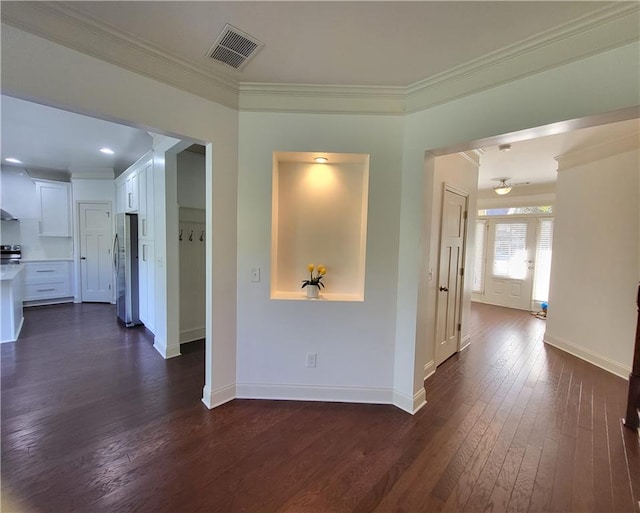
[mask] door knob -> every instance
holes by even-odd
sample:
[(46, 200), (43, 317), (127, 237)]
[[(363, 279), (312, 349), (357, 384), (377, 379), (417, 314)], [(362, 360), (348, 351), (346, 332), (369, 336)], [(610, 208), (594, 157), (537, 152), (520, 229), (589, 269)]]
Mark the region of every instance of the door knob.
[(448, 288), (443, 286), (440, 286), (439, 290), (441, 291), (448, 292)]
[(79, 259), (83, 260), (86, 260), (86, 257), (82, 257)]

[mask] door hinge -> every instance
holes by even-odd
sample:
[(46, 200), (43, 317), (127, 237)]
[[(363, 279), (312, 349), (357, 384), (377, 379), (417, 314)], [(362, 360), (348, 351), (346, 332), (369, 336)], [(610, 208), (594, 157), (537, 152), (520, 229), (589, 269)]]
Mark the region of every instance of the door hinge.
[(111, 289), (111, 284), (108, 285), (109, 289), (110, 291)]
[(110, 212), (108, 211), (107, 210), (106, 214), (109, 219), (110, 217)]
[(464, 269), (462, 266), (460, 269), (460, 276), (464, 276)]
[(463, 216), (465, 220), (468, 218), (468, 211), (465, 211)]
[(457, 326), (457, 330), (460, 331), (461, 331), (461, 323), (458, 323)]

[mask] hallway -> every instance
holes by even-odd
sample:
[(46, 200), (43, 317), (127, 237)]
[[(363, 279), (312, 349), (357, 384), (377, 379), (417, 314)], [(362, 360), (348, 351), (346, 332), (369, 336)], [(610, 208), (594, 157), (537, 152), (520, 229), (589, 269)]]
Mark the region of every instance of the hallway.
[(473, 303), (471, 347), (443, 363), (426, 383), (427, 405), (413, 417), (392, 406), (302, 402), (237, 400), (209, 412), (200, 401), (204, 379), (204, 343), (183, 345), (181, 357), (165, 361), (153, 349), (151, 339), (142, 328), (125, 330), (116, 323), (113, 305), (72, 304), (26, 309), (24, 331), (18, 343), (2, 344), (2, 491), (28, 512), (236, 512), (314, 512), (524, 511), (623, 512), (640, 511), (640, 452), (637, 434), (620, 427), (626, 400), (626, 381), (542, 343), (545, 322), (525, 312)]

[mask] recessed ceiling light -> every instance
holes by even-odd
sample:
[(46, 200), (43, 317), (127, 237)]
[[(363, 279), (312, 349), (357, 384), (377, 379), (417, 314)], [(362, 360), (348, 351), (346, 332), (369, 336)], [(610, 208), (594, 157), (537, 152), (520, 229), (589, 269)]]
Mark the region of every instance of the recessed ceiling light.
[(114, 151), (109, 148), (108, 148), (104, 147), (106, 148), (101, 148), (100, 151), (101, 152), (105, 154), (112, 155), (114, 154)]
[(328, 162), (328, 158), (324, 157), (317, 157), (313, 160), (317, 163), (326, 163)]
[(511, 149), (511, 144), (503, 144), (498, 147), (499, 151), (504, 152), (509, 152)]
[(5, 161), (11, 163), (20, 164), (23, 162), (15, 158), (11, 157), (8, 158), (5, 158)]

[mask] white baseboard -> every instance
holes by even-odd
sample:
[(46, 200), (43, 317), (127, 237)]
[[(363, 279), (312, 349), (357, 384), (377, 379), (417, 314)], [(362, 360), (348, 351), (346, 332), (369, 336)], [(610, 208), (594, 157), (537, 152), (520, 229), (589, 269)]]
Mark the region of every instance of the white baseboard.
[(422, 388), (414, 394), (413, 398), (397, 391), (394, 391), (393, 396), (393, 404), (399, 408), (413, 415), (419, 411), (426, 403), (426, 393), (424, 388)]
[(185, 343), (203, 339), (205, 338), (206, 331), (204, 327), (196, 328), (188, 330), (184, 330), (180, 332), (180, 344)]
[(153, 346), (156, 350), (164, 359), (168, 359), (179, 356), (181, 355), (180, 346), (169, 346), (168, 348), (164, 342), (155, 337), (155, 340)]
[(627, 380), (631, 371), (631, 367), (612, 360), (605, 356), (599, 354), (587, 349), (578, 346), (568, 340), (545, 333), (543, 340), (545, 343), (557, 348), (590, 363), (622, 378)]
[(424, 380), (428, 379), (429, 377), (435, 373), (436, 369), (435, 360), (430, 360), (432, 361), (427, 362), (424, 367)]
[(236, 397), (247, 399), (265, 399), (340, 402), (386, 404), (393, 404), (393, 392), (391, 388), (325, 386), (311, 385), (272, 384), (252, 383), (237, 383), (236, 388)]
[(460, 344), (460, 351), (462, 351), (469, 347), (471, 338), (471, 336), (472, 335), (468, 334), (461, 339)]
[(236, 384), (232, 384), (212, 391), (206, 385), (203, 389), (203, 393), (202, 402), (210, 409), (212, 409), (236, 398)]
[(397, 392), (390, 388), (360, 387), (348, 387), (278, 384), (250, 383), (238, 383), (212, 391), (204, 387), (202, 402), (210, 409), (235, 399), (316, 401), (357, 403), (378, 404), (391, 404), (413, 415), (426, 404), (426, 394), (424, 388), (416, 393), (413, 398)]

